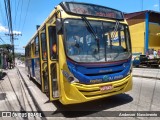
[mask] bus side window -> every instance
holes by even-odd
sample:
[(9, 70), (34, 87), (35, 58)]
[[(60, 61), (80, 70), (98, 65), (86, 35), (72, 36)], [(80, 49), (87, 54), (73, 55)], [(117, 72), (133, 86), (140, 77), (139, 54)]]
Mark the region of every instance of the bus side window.
[(47, 60), (47, 51), (46, 53), (47, 50), (46, 45), (47, 47), (46, 42), (46, 34), (44, 33), (41, 34), (41, 40), (42, 38), (41, 42), (42, 46), (42, 58), (43, 60)]
[(38, 36), (36, 36), (35, 41), (35, 56), (38, 56), (39, 54), (39, 46), (38, 43), (39, 45), (39, 40)]
[(49, 42), (50, 46), (50, 58), (51, 60), (56, 59), (57, 59), (57, 41), (56, 28), (55, 26), (50, 26), (48, 27), (49, 35), (49, 40), (50, 44)]

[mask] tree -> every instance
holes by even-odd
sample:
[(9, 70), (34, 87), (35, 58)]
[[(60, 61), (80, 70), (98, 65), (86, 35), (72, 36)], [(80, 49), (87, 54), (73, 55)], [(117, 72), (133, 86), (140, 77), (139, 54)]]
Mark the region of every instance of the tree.
[(13, 48), (11, 44), (2, 44), (1, 46), (0, 44), (0, 48), (7, 49), (8, 50), (12, 50), (12, 48)]

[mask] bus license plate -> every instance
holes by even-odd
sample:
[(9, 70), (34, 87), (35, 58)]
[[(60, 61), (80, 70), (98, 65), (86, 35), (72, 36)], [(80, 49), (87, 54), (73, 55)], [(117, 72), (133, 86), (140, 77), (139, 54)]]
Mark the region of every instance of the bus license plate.
[(106, 85), (108, 86), (104, 86), (100, 87), (100, 90), (103, 91), (111, 90), (113, 87), (112, 85)]

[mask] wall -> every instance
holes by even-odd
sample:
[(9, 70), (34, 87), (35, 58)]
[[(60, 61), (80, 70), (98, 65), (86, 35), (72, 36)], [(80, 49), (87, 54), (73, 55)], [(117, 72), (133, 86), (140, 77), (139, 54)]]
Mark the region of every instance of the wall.
[(157, 50), (160, 49), (160, 25), (158, 23), (154, 23), (150, 22), (149, 25), (149, 48), (152, 48)]
[(142, 52), (140, 53), (144, 54), (144, 41), (145, 37), (144, 39), (145, 29), (145, 22), (140, 22), (142, 23), (139, 23), (129, 26), (131, 38), (132, 50), (133, 53), (137, 53)]
[(125, 15), (126, 18), (129, 25), (131, 37), (132, 49), (133, 53), (142, 52), (144, 55), (145, 41), (145, 16), (146, 12), (150, 13), (149, 14), (149, 41), (148, 45), (150, 50), (152, 48), (157, 50), (160, 49), (160, 14), (158, 12), (154, 11), (140, 11), (141, 12), (130, 13)]

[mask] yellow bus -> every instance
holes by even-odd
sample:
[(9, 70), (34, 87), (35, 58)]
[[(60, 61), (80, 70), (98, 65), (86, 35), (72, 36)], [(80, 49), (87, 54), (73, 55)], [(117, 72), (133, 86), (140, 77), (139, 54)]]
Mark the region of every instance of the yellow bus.
[(63, 104), (72, 104), (85, 102), (119, 94), (126, 92), (132, 89), (132, 69), (131, 60), (132, 56), (130, 35), (128, 26), (122, 12), (114, 9), (103, 6), (93, 4), (74, 2), (62, 2), (55, 7), (55, 8), (33, 36), (28, 43), (25, 48), (26, 64), (26, 69), (30, 78), (34, 78), (41, 86), (41, 90), (48, 95), (50, 101), (59, 100)]

